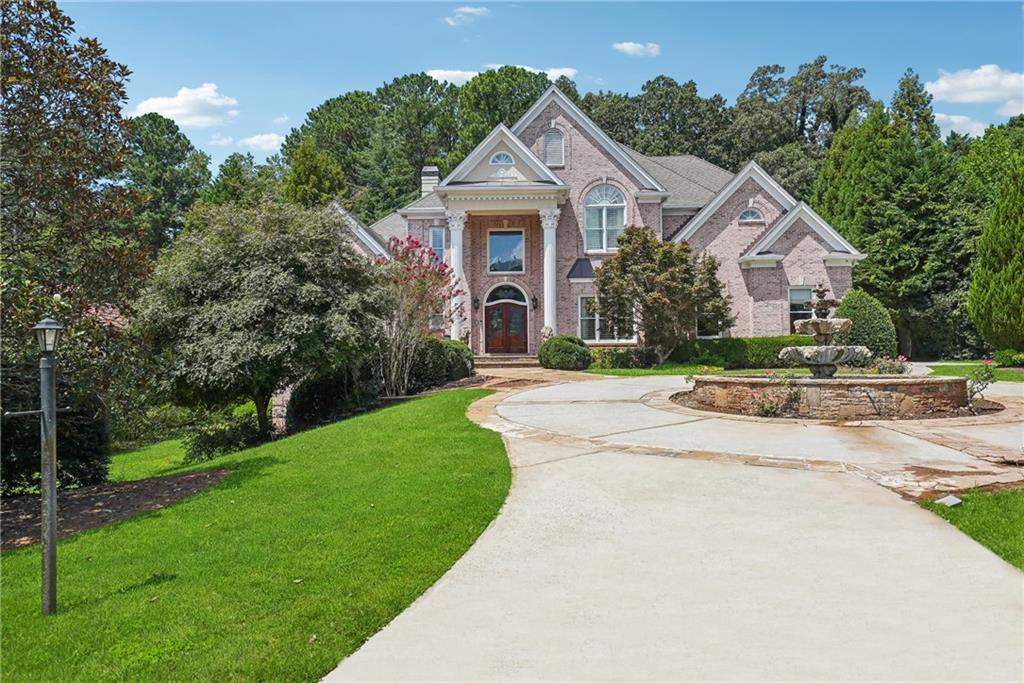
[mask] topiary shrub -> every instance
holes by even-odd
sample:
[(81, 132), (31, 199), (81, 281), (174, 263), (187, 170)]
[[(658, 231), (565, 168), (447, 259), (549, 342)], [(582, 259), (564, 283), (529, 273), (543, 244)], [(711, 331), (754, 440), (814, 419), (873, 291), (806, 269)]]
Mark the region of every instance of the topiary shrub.
[(538, 360), (542, 367), (551, 369), (572, 370), (583, 370), (590, 366), (593, 359), (590, 348), (580, 338), (570, 335), (556, 335), (542, 343), (538, 352)]
[(846, 333), (834, 336), (834, 343), (844, 345), (864, 345), (876, 356), (893, 357), (897, 356), (897, 336), (895, 327), (889, 312), (880, 301), (862, 290), (852, 289), (845, 294), (834, 314), (834, 318), (849, 318), (852, 322), (851, 329)]
[(658, 363), (658, 355), (656, 350), (643, 347), (603, 347), (591, 349), (593, 366), (599, 368), (649, 368)]
[[(779, 359), (778, 355), (782, 348), (793, 346), (807, 346), (814, 345), (813, 337), (803, 335), (786, 335), (784, 336), (720, 338), (714, 339), (690, 339), (677, 346), (668, 360), (679, 363), (697, 363), (719, 365), (727, 369), (742, 369), (795, 367), (794, 363)], [(714, 363), (707, 363), (708, 360), (721, 361)]]
[(453, 381), (467, 377), (472, 375), (474, 367), (474, 357), (472, 351), (466, 343), (460, 340), (446, 339), (442, 341), (446, 349), (447, 371), (447, 381)]
[(200, 462), (258, 445), (266, 440), (259, 429), (255, 411), (250, 414), (242, 415), (226, 414), (214, 422), (201, 426), (184, 438), (185, 455), (183, 460), (187, 463)]

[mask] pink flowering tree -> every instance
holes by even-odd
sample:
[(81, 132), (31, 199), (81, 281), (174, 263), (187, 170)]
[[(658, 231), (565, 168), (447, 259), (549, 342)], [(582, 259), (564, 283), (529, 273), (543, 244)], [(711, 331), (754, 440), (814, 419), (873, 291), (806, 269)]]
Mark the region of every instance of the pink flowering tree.
[(451, 302), (461, 293), (453, 269), (436, 256), (433, 250), (410, 237), (403, 240), (393, 237), (389, 240), (388, 248), (391, 258), (379, 257), (374, 264), (382, 271), (386, 301), (376, 353), (379, 376), (385, 396), (400, 396), (406, 394), (414, 361), (423, 344), (425, 336), (445, 328), (450, 324), (454, 310)]

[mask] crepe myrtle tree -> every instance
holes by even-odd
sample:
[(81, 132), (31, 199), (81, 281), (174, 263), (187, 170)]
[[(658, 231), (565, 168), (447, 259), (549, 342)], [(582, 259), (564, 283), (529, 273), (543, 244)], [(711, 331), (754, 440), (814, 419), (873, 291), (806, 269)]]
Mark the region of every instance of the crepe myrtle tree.
[(282, 202), (266, 201), (254, 206), (200, 203), (190, 212), (185, 230), (161, 259), (141, 301), (138, 323), (164, 361), (162, 380), (170, 398), (179, 404), (218, 407), (250, 398), (255, 404), (259, 430), (264, 436), (269, 432), (268, 403), (273, 391), (307, 375), (330, 371), (357, 360), (370, 348), (382, 302), (378, 274), (370, 262), (353, 251), (346, 232), (331, 212), (313, 211)]
[(392, 396), (404, 395), (408, 390), (413, 364), (424, 343), (425, 336), (448, 326), (454, 313), (453, 302), (462, 291), (451, 267), (435, 255), (434, 251), (411, 237), (404, 240), (392, 236), (387, 245), (391, 258), (379, 257), (374, 263), (381, 277), (383, 313), (379, 319), (380, 328), (376, 336), (376, 358), (379, 375), (385, 395)]
[(597, 291), (597, 310), (601, 325), (606, 331), (617, 330), (621, 334), (637, 331), (642, 344), (656, 352), (659, 362), (663, 362), (680, 342), (695, 335), (699, 316), (703, 325), (713, 329), (723, 329), (732, 323), (728, 299), (717, 276), (718, 262), (712, 257), (695, 255), (687, 243), (662, 242), (651, 230), (637, 226), (628, 226), (618, 240), (618, 251), (597, 269), (595, 276)]

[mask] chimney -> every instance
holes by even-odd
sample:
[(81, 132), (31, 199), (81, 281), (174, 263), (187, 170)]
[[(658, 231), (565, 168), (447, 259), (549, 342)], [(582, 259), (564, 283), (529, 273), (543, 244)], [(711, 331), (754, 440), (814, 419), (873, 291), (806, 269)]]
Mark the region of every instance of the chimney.
[(421, 172), (421, 198), (432, 193), (440, 182), (440, 174), (438, 166), (424, 166)]

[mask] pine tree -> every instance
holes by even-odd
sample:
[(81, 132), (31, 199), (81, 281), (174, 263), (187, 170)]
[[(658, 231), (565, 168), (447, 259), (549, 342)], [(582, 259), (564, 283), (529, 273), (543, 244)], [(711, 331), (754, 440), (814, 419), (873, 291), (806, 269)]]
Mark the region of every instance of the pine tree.
[(894, 118), (909, 125), (919, 139), (927, 139), (938, 140), (939, 132), (931, 105), (933, 97), (927, 91), (917, 75), (912, 69), (908, 68), (900, 80), (891, 102), (891, 108)]
[(977, 243), (977, 256), (974, 264), (968, 302), (971, 317), (987, 341), (996, 347), (1024, 350), (1024, 243), (1024, 153), (1018, 152), (1014, 156), (1008, 173), (1000, 188), (998, 199)]
[(285, 197), (298, 204), (310, 208), (321, 205), (341, 196), (344, 189), (344, 179), (342, 171), (336, 161), (326, 152), (317, 148), (312, 139), (308, 137), (302, 140), (293, 153), (291, 166), (282, 188)]

